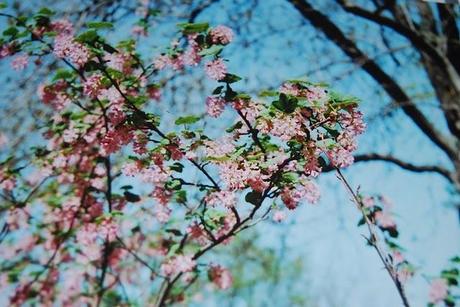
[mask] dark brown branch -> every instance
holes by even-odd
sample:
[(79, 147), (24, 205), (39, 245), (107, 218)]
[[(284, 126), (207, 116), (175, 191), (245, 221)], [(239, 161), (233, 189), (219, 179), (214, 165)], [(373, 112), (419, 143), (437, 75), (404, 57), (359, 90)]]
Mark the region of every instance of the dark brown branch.
[(357, 46), (355, 42), (348, 38), (339, 27), (335, 24), (326, 15), (315, 9), (307, 0), (289, 0), (300, 13), (316, 28), (320, 30), (335, 44), (357, 64), (373, 78), (377, 82), (381, 85), (391, 98), (395, 100), (401, 107), (401, 108), (424, 133), (428, 138), (442, 150), (454, 161), (457, 157), (457, 152), (446, 138), (432, 125), (421, 111), (416, 106), (395, 80), (388, 75), (376, 62), (371, 59)]
[(460, 35), (459, 30), (457, 26), (457, 22), (454, 9), (452, 5), (442, 4), (438, 4), (438, 9), (439, 15), (441, 22), (441, 27), (443, 32), (447, 39), (447, 56), (454, 66), (458, 73), (460, 73)]
[(388, 162), (398, 166), (403, 169), (418, 173), (423, 173), (427, 172), (435, 173), (439, 174), (449, 181), (449, 182), (454, 183), (453, 176), (450, 171), (442, 167), (433, 165), (416, 165), (399, 159), (390, 155), (387, 155), (375, 153), (369, 153), (367, 154), (355, 155), (355, 162), (360, 162), (377, 161)]
[(355, 15), (384, 26), (390, 28), (401, 35), (405, 37), (415, 45), (418, 48), (428, 54), (434, 59), (440, 67), (444, 67), (445, 65), (444, 59), (437, 49), (416, 32), (402, 24), (392, 19), (382, 15), (366, 10), (361, 7), (349, 4), (346, 0), (336, 0), (341, 6), (344, 10)]

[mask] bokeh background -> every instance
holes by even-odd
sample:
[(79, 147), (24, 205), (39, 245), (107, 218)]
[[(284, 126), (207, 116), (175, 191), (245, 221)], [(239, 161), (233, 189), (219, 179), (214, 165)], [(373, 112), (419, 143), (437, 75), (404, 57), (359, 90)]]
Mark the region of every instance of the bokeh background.
[[(453, 256), (460, 253), (459, 188), (459, 138), (446, 113), (457, 111), (444, 107), (449, 103), (460, 105), (458, 93), (450, 93), (447, 98), (439, 94), (447, 85), (431, 79), (430, 62), (424, 50), (393, 28), (359, 16), (345, 9), (345, 4), (334, 0), (291, 1), (283, 0), (150, 0), (150, 7), (159, 10), (148, 36), (139, 38), (143, 56), (152, 59), (177, 35), (176, 23), (191, 21), (227, 25), (235, 31), (236, 39), (224, 52), (230, 70), (243, 77), (240, 87), (256, 95), (261, 89), (277, 88), (284, 80), (303, 78), (316, 82), (326, 82), (339, 91), (359, 97), (368, 130), (359, 140), (358, 161), (345, 172), (350, 181), (364, 193), (385, 195), (392, 203), (406, 257), (416, 268), (416, 274), (407, 284), (407, 294), (414, 306), (424, 306), (428, 298), (429, 279), (437, 275)], [(204, 284), (198, 284), (190, 291), (195, 292), (191, 304), (195, 306), (329, 306), (333, 307), (400, 306), (400, 300), (391, 281), (374, 251), (367, 246), (363, 235), (366, 229), (356, 227), (360, 217), (334, 173), (320, 177), (322, 197), (318, 204), (300, 207), (281, 224), (267, 221), (208, 257), (222, 257), (235, 276), (235, 287), (224, 292), (209, 291)], [(42, 140), (36, 131), (51, 114), (37, 101), (36, 88), (57, 64), (49, 61), (29, 68), (19, 74), (13, 74), (7, 60), (0, 63), (0, 129), (11, 141), (8, 151), (26, 154), (24, 148)], [(454, 41), (452, 49), (460, 48), (458, 37), (443, 28), (448, 21), (453, 28), (459, 24), (459, 5), (438, 4), (415, 0), (399, 1), (379, 1), (355, 0), (354, 5), (411, 28), (446, 55), (450, 39)], [(116, 41), (129, 35), (138, 18), (136, 11), (148, 1), (123, 0), (67, 1), (30, 0), (26, 1), (8, 1), (10, 14), (29, 14), (39, 7), (48, 7), (81, 26), (88, 21), (100, 19), (115, 22), (115, 30), (106, 34), (109, 41)], [(184, 72), (187, 76), (163, 76), (168, 80), (166, 94), (154, 110), (163, 116), (166, 130), (177, 114), (204, 114), (205, 108), (204, 99), (216, 84), (204, 78), (202, 70)], [(364, 53), (368, 58), (351, 58), (338, 43), (312, 20), (324, 25), (326, 18), (341, 31), (334, 34), (338, 37), (342, 34)], [(422, 129), (407, 111), (407, 106), (413, 106), (429, 124), (455, 151), (450, 156), (427, 130)], [(387, 86), (365, 68), (371, 61), (396, 84), (409, 100), (398, 100)], [(233, 121), (232, 115), (225, 113), (222, 121), (208, 122), (209, 126), (224, 127)]]

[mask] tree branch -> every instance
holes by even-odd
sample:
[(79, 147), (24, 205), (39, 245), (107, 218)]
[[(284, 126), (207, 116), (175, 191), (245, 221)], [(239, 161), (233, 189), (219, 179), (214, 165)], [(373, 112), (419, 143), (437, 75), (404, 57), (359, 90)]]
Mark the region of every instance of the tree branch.
[(320, 30), (335, 44), (357, 64), (372, 77), (375, 81), (379, 83), (388, 94), (392, 98), (400, 105), (403, 111), (424, 133), (428, 138), (449, 156), (454, 162), (457, 158), (457, 152), (446, 138), (432, 125), (421, 111), (420, 111), (394, 79), (389, 76), (376, 62), (371, 59), (357, 46), (355, 42), (345, 36), (338, 26), (331, 21), (328, 17), (316, 9), (306, 0), (289, 0), (300, 13), (316, 28)]
[(404, 161), (393, 156), (389, 155), (374, 153), (369, 153), (367, 154), (355, 155), (355, 162), (362, 162), (377, 161), (388, 162), (398, 166), (403, 169), (418, 173), (431, 172), (436, 173), (442, 176), (450, 182), (454, 183), (453, 177), (452, 173), (448, 170), (442, 167), (433, 165), (417, 165)]

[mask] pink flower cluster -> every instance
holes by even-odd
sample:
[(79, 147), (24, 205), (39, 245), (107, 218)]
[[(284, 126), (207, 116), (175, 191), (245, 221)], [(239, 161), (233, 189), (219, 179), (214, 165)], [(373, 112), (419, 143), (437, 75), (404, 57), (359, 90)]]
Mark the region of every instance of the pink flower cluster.
[(233, 39), (234, 34), (231, 28), (221, 25), (219, 25), (211, 30), (210, 32), (211, 40), (214, 44), (220, 44), (225, 45), (230, 43)]
[(101, 91), (103, 88), (102, 79), (102, 75), (100, 74), (95, 74), (87, 78), (83, 85), (83, 93), (93, 99), (100, 95)]
[(448, 285), (446, 280), (442, 278), (432, 280), (429, 293), (429, 298), (431, 303), (436, 304), (444, 300), (448, 295)]
[(227, 73), (227, 69), (222, 59), (218, 59), (205, 63), (205, 71), (208, 77), (212, 79), (217, 81), (221, 80), (225, 77)]
[(55, 109), (59, 111), (67, 107), (72, 102), (69, 96), (66, 92), (68, 85), (65, 81), (60, 80), (54, 84), (46, 86), (47, 85), (40, 85), (37, 91), (39, 97), (45, 104), (49, 104)]
[(20, 55), (18, 56), (12, 60), (11, 65), (12, 68), (17, 71), (21, 71), (22, 70), (27, 66), (29, 58), (27, 55)]
[(227, 289), (231, 287), (233, 283), (233, 279), (232, 275), (229, 270), (219, 265), (211, 264), (208, 273), (209, 278), (218, 288), (223, 290)]
[(76, 42), (72, 36), (64, 33), (56, 36), (53, 51), (56, 56), (60, 58), (68, 58), (75, 64), (80, 67), (84, 66), (88, 62), (91, 57), (91, 54), (87, 47), (80, 43)]
[(314, 182), (310, 181), (305, 181), (302, 185), (298, 185), (295, 189), (292, 190), (287, 187), (284, 188), (281, 194), (281, 198), (288, 209), (292, 210), (296, 208), (300, 202), (304, 199), (311, 204), (316, 204), (320, 197), (320, 192), (318, 186)]
[(214, 207), (221, 204), (222, 205), (227, 208), (231, 208), (235, 205), (236, 201), (234, 192), (230, 191), (228, 191), (222, 190), (224, 191), (220, 191), (214, 192), (208, 195), (205, 199), (206, 203), (211, 206)]
[(206, 100), (206, 106), (207, 114), (212, 117), (216, 117), (215, 118), (219, 117), (224, 110), (225, 106), (225, 101), (223, 98), (219, 97), (209, 96)]
[(160, 270), (162, 275), (167, 276), (173, 276), (177, 274), (182, 273), (191, 272), (195, 268), (196, 264), (195, 260), (192, 259), (192, 256), (188, 255), (178, 255), (169, 259), (161, 265), (161, 266)]

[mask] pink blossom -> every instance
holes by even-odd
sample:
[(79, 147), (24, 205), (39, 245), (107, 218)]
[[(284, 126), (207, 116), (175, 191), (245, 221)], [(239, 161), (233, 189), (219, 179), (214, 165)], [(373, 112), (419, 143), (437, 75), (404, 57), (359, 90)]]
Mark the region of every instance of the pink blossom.
[(115, 105), (119, 105), (123, 103), (124, 99), (119, 91), (113, 86), (107, 89), (101, 89), (98, 98), (102, 100), (108, 100), (111, 104)]
[(395, 251), (392, 253), (392, 257), (394, 264), (398, 265), (399, 264), (403, 262), (404, 261), (404, 257), (401, 252), (397, 251)]
[(309, 87), (307, 91), (307, 95), (306, 96), (309, 101), (314, 102), (324, 102), (324, 101), (327, 97), (327, 93), (325, 89), (321, 87), (315, 86), (313, 87)]
[(233, 33), (232, 29), (223, 25), (219, 25), (211, 30), (210, 32), (211, 40), (214, 44), (220, 44), (225, 45), (230, 43), (233, 39), (234, 34)]
[(415, 273), (406, 266), (405, 267), (399, 268), (398, 267), (397, 276), (398, 278), (401, 283), (406, 283), (414, 274)]
[(170, 60), (170, 64), (174, 71), (175, 70), (181, 70), (183, 69), (185, 64), (184, 62), (184, 58), (183, 54), (173, 56)]
[(110, 218), (106, 218), (99, 224), (97, 230), (99, 235), (103, 238), (108, 240), (109, 241), (114, 241), (116, 237), (118, 232), (119, 226), (115, 221), (114, 219)]
[(448, 285), (446, 280), (441, 278), (439, 278), (432, 281), (430, 286), (429, 297), (431, 303), (435, 304), (440, 302), (444, 300), (448, 295)]
[(205, 200), (207, 204), (214, 207), (221, 204), (225, 207), (228, 208), (232, 208), (235, 204), (236, 203), (235, 196), (234, 192), (222, 190), (222, 191), (213, 192), (206, 197)]
[(223, 98), (219, 97), (209, 96), (206, 100), (206, 108), (208, 115), (212, 116), (213, 117), (219, 117), (222, 113), (225, 107), (225, 101)]
[(61, 35), (72, 36), (74, 33), (73, 25), (72, 24), (69, 20), (65, 19), (59, 19), (61, 20), (57, 20), (51, 23), (51, 27), (53, 31), (57, 32), (58, 36)]
[(263, 176), (262, 175), (252, 178), (248, 178), (247, 180), (247, 184), (255, 191), (259, 192), (263, 192), (269, 186), (268, 182), (264, 181)]
[(235, 150), (235, 146), (233, 143), (232, 139), (228, 137), (224, 138), (222, 138), (216, 141), (205, 141), (204, 143), (206, 146), (205, 150), (208, 157), (214, 157), (216, 158), (223, 157), (231, 153)]
[(89, 50), (82, 44), (75, 41), (72, 36), (68, 35), (58, 35), (55, 40), (55, 42), (53, 51), (56, 56), (60, 58), (68, 58), (74, 63), (80, 67), (87, 63), (91, 56)]
[(64, 142), (68, 143), (72, 143), (77, 140), (79, 135), (78, 134), (78, 130), (74, 127), (69, 127), (69, 129), (64, 130), (63, 134), (63, 138)]
[(101, 191), (103, 191), (105, 187), (105, 180), (102, 178), (92, 178), (90, 182), (92, 187), (93, 187)]
[(218, 59), (214, 60), (205, 64), (205, 71), (208, 77), (214, 80), (218, 81), (223, 79), (227, 73), (227, 69), (222, 59)]
[(366, 128), (366, 124), (364, 123), (362, 118), (363, 114), (359, 111), (355, 110), (353, 110), (349, 113), (341, 113), (340, 119), (339, 120), (341, 124), (347, 132), (354, 136), (356, 136), (363, 133), (364, 132)]
[(0, 189), (2, 189), (6, 191), (11, 191), (15, 188), (16, 184), (16, 180), (14, 177), (10, 177), (5, 179), (0, 180)]
[(27, 66), (29, 57), (26, 55), (19, 55), (12, 60), (11, 65), (12, 68), (17, 71), (21, 71), (22, 70)]
[(133, 151), (138, 154), (141, 155), (146, 154), (147, 152), (147, 147), (148, 139), (146, 135), (142, 134), (136, 134), (134, 138), (133, 145)]
[(305, 181), (302, 186), (303, 188), (302, 195), (309, 203), (313, 204), (317, 203), (320, 197), (320, 191), (318, 186), (312, 181)]
[(379, 226), (383, 227), (384, 228), (394, 228), (396, 225), (392, 217), (389, 212), (383, 211), (377, 211), (375, 214), (375, 218)]
[(200, 57), (199, 53), (201, 49), (195, 40), (196, 38), (197, 37), (192, 35), (188, 37), (189, 46), (183, 55), (183, 61), (185, 65), (194, 66), (198, 65), (199, 64), (201, 60), (201, 55)]
[(88, 96), (92, 98), (96, 98), (100, 93), (101, 89), (103, 89), (102, 79), (102, 75), (98, 74), (95, 74), (87, 78), (83, 85), (83, 93)]
[(147, 32), (145, 28), (141, 26), (137, 25), (132, 27), (131, 32), (133, 35), (142, 36), (147, 36)]
[(0, 134), (0, 148), (8, 144), (9, 141), (7, 136), (5, 135), (7, 134), (1, 133)]
[(319, 200), (320, 196), (320, 192), (318, 186), (312, 181), (306, 181), (292, 190), (288, 187), (284, 188), (281, 193), (281, 198), (288, 209), (292, 210), (296, 208), (301, 200), (304, 199), (308, 201), (309, 203), (314, 204)]
[(197, 241), (200, 245), (204, 246), (209, 241), (206, 233), (203, 226), (195, 222), (194, 223), (187, 227), (186, 231), (191, 239)]
[(273, 221), (278, 222), (278, 223), (281, 222), (286, 219), (286, 213), (284, 211), (276, 210), (273, 214)]
[(305, 132), (302, 129), (301, 122), (298, 117), (287, 116), (277, 117), (273, 118), (270, 122), (268, 121), (261, 121), (257, 127), (264, 133), (270, 133), (275, 136), (279, 137), (282, 141), (287, 141), (291, 140), (294, 136), (305, 136)]
[(175, 275), (179, 273), (183, 273), (190, 272), (195, 268), (196, 264), (195, 260), (193, 260), (191, 255), (177, 255), (167, 261), (161, 265), (161, 268), (160, 268), (162, 275), (169, 276)]
[(342, 168), (349, 166), (354, 163), (354, 158), (351, 152), (347, 150), (340, 147), (334, 147), (332, 150), (328, 150), (326, 153), (331, 162), (332, 165)]
[(76, 238), (77, 242), (81, 243), (83, 245), (89, 245), (94, 244), (96, 240), (98, 235), (97, 230), (97, 225), (92, 223), (88, 223), (84, 225), (77, 231)]
[(101, 141), (102, 154), (108, 155), (117, 151), (124, 145), (128, 144), (132, 139), (132, 132), (128, 128), (123, 126), (115, 130), (111, 130), (107, 132), (104, 136)]
[[(233, 227), (236, 223), (236, 220), (234, 215), (232, 214), (228, 214), (230, 215), (225, 216), (221, 222), (222, 223), (218, 231), (217, 232), (216, 237), (217, 239), (221, 238), (229, 233), (229, 232)], [(231, 238), (228, 238), (223, 241), (224, 244), (228, 244), (230, 242)]]
[(155, 184), (161, 184), (166, 182), (169, 178), (171, 174), (171, 171), (165, 168), (165, 169), (162, 168), (156, 165), (151, 165), (150, 167), (143, 169), (141, 173), (141, 177), (143, 181), (148, 182)]
[(297, 85), (295, 84), (289, 83), (285, 83), (279, 88), (279, 92), (287, 95), (298, 96), (300, 95), (300, 91)]
[(154, 215), (157, 220), (161, 223), (164, 223), (168, 222), (171, 214), (171, 208), (170, 210), (167, 206), (159, 205), (161, 206), (156, 206), (154, 210)]
[(0, 59), (4, 58), (14, 53), (14, 47), (11, 43), (10, 45), (6, 44), (1, 46), (0, 47)]
[(141, 170), (140, 166), (138, 162), (131, 162), (124, 164), (122, 168), (122, 172), (124, 175), (133, 177), (134, 176)]
[(107, 54), (104, 56), (104, 60), (105, 60), (108, 67), (121, 72), (126, 73), (126, 74), (131, 73), (132, 69), (130, 63), (131, 57), (129, 54), (125, 53), (110, 53), (112, 54)]
[(171, 65), (171, 61), (169, 57), (166, 55), (159, 55), (154, 61), (154, 66), (157, 70), (161, 70), (168, 66), (169, 65)]
[(375, 205), (375, 201), (373, 197), (364, 197), (362, 200), (362, 204), (363, 204), (365, 208), (373, 208)]
[(233, 283), (233, 278), (229, 270), (219, 265), (211, 265), (211, 266), (208, 272), (208, 275), (211, 280), (218, 288), (223, 290), (227, 289), (231, 287)]
[(161, 97), (161, 92), (160, 88), (154, 85), (153, 86), (149, 86), (147, 89), (147, 93), (150, 99), (156, 100), (159, 101)]
[(152, 197), (158, 201), (161, 205), (166, 206), (169, 202), (172, 196), (172, 192), (161, 187), (157, 186), (152, 193)]
[(311, 177), (316, 177), (321, 173), (322, 169), (317, 158), (316, 157), (312, 157), (308, 159), (304, 166), (304, 170), (307, 175)]

